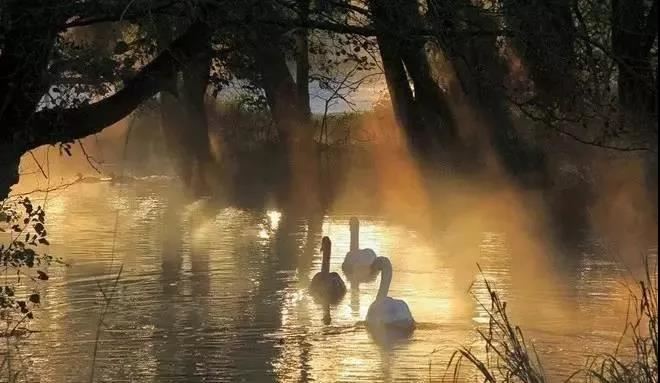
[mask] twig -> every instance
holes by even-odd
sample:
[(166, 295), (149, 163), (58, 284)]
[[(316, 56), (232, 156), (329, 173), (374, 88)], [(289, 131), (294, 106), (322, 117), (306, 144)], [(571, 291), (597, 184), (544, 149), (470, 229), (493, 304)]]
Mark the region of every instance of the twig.
[(42, 174), (47, 180), (48, 178), (48, 177), (43, 168), (33, 153), (33, 152), (34, 151), (30, 150), (28, 151), (34, 161), (38, 167)]
[(83, 154), (85, 155), (86, 159), (89, 164), (96, 172), (100, 174), (101, 172), (98, 168), (98, 167), (94, 165), (93, 161), (98, 162), (97, 160), (88, 154), (81, 140), (79, 138), (77, 141), (81, 149)]

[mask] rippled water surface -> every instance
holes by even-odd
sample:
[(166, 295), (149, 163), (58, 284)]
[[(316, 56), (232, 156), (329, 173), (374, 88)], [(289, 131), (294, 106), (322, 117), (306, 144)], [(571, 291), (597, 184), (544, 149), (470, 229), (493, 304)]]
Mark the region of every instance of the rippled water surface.
[(123, 268), (98, 341), (95, 372), (101, 382), (306, 382), (416, 382), (442, 379), (448, 359), (458, 346), (476, 344), (475, 328), (488, 322), (484, 311), (467, 291), (471, 288), (478, 299), (488, 299), (476, 263), (507, 301), (512, 316), (535, 343), (550, 375), (557, 380), (582, 365), (589, 353), (612, 350), (624, 325), (627, 293), (620, 277), (628, 271), (595, 239), (549, 255), (544, 264), (526, 262), (534, 254), (516, 254), (511, 244), (517, 239), (495, 228), (463, 238), (446, 227), (429, 236), (382, 217), (361, 215), (361, 247), (369, 247), (392, 260), (395, 271), (389, 296), (406, 300), (419, 326), (410, 340), (388, 345), (376, 343), (361, 323), (378, 287), (378, 281), (362, 285), (359, 293), (349, 293), (339, 305), (330, 308), (331, 325), (323, 325), (323, 310), (312, 301), (305, 288), (320, 265), (320, 239), (327, 234), (333, 241), (332, 269), (338, 271), (349, 244), (347, 214), (294, 218), (275, 208), (256, 211), (217, 206), (207, 201), (182, 203), (166, 180), (122, 188), (106, 184), (79, 184), (49, 196), (47, 206), (51, 253), (64, 259), (71, 266), (51, 268), (52, 277), (42, 298), (43, 304), (33, 328), (39, 330), (21, 345), (29, 380), (45, 382), (81, 382), (89, 380), (100, 314), (104, 309), (100, 287), (110, 294), (117, 273)]

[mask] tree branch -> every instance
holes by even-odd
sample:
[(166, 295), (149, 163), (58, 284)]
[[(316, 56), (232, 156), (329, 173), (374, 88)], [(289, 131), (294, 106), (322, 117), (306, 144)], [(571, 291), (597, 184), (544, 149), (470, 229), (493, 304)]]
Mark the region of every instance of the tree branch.
[(161, 91), (175, 91), (172, 85), (178, 71), (187, 64), (210, 48), (207, 27), (201, 23), (195, 23), (182, 35), (172, 43), (170, 47), (141, 69), (139, 73), (132, 79), (125, 83), (124, 87), (112, 95), (100, 101), (72, 109), (48, 109), (36, 113), (25, 134), (29, 139), (19, 140), (24, 143), (23, 151), (47, 144), (72, 141), (98, 132), (128, 115), (144, 101)]
[(171, 7), (179, 2), (175, 0), (170, 0), (160, 5), (144, 9), (140, 11), (127, 14), (123, 10), (114, 14), (108, 15), (94, 16), (79, 18), (77, 18), (66, 23), (62, 26), (61, 30), (65, 30), (71, 28), (88, 26), (99, 23), (110, 22), (115, 22), (123, 20), (133, 20), (150, 14), (157, 13)]

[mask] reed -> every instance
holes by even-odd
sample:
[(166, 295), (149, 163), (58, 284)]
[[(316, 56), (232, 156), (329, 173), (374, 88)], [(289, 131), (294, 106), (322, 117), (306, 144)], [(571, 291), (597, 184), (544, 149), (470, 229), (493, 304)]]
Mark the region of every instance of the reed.
[[(617, 346), (613, 352), (588, 357), (584, 368), (578, 370), (566, 378), (566, 382), (610, 383), (629, 382), (658, 383), (658, 305), (657, 268), (651, 266), (647, 257), (644, 278), (635, 285), (630, 287), (631, 307), (626, 318), (625, 329)], [(482, 378), (484, 382), (504, 382), (541, 383), (549, 381), (534, 345), (526, 340), (522, 329), (513, 323), (507, 312), (507, 304), (502, 300), (489, 281), (483, 278), (490, 298), (490, 304), (477, 301), (489, 316), (488, 328), (476, 330), (485, 348), (485, 353), (477, 353), (473, 347), (463, 346), (453, 353), (446, 367), (445, 377), (451, 374), (449, 381), (455, 382), (462, 381), (468, 368)], [(632, 344), (631, 352), (621, 352), (621, 344), (627, 340)]]

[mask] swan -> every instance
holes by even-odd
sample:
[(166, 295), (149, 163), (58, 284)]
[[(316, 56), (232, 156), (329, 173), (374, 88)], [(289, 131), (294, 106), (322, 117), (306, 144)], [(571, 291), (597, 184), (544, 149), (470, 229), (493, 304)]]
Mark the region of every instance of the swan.
[(312, 279), (310, 289), (312, 294), (315, 299), (328, 303), (336, 303), (343, 297), (346, 292), (346, 288), (344, 283), (338, 273), (330, 271), (331, 240), (327, 237), (323, 237), (321, 251), (322, 249), (322, 266), (321, 271), (316, 274)]
[(395, 299), (387, 296), (392, 277), (392, 266), (388, 257), (377, 257), (374, 263), (374, 268), (381, 272), (380, 286), (375, 300), (369, 307), (366, 318), (366, 325), (371, 330), (379, 332), (383, 331), (388, 332), (393, 331), (405, 335), (411, 334), (415, 327), (415, 322), (408, 306), (403, 300)]
[(359, 220), (353, 216), (349, 221), (350, 231), (350, 248), (342, 264), (342, 270), (349, 280), (349, 281), (358, 283), (371, 280), (376, 275), (372, 267), (373, 262), (376, 260), (377, 256), (373, 250), (368, 248), (364, 249), (359, 249)]

